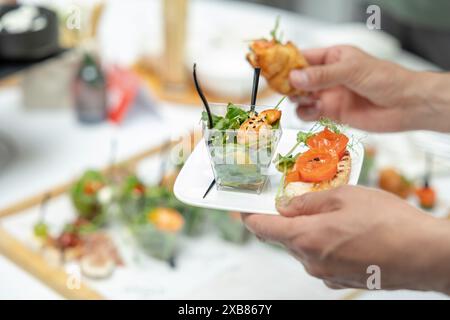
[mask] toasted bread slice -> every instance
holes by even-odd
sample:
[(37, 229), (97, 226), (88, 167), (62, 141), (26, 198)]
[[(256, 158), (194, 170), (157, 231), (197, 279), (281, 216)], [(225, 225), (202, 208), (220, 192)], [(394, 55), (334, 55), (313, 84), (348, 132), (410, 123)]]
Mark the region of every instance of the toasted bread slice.
[(277, 203), (288, 202), (294, 197), (299, 196), (305, 193), (310, 192), (327, 190), (341, 186), (347, 184), (349, 180), (351, 169), (351, 159), (350, 154), (347, 150), (344, 155), (338, 164), (337, 173), (333, 179), (331, 180), (318, 183), (292, 182), (285, 186), (284, 190), (281, 196), (276, 199)]

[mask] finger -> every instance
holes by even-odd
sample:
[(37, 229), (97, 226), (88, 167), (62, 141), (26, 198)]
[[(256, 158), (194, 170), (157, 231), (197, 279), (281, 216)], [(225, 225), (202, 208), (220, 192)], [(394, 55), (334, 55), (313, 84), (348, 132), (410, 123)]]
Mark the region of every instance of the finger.
[(299, 232), (302, 227), (300, 223), (293, 224), (293, 219), (288, 218), (280, 216), (273, 215), (253, 214), (242, 214), (242, 219), (247, 228), (258, 237), (264, 239), (268, 241), (278, 242), (283, 243), (295, 236)]
[(335, 211), (339, 208), (339, 203), (337, 199), (333, 196), (334, 190), (328, 190), (326, 191), (309, 192), (297, 197), (292, 198), (288, 203), (282, 202), (277, 203), (277, 209), (282, 216), (288, 217), (292, 217), (304, 215), (311, 215)]
[(301, 51), (303, 55), (310, 65), (321, 65), (325, 63), (325, 59), (328, 51), (329, 51), (329, 48), (314, 48), (312, 49), (306, 49)]
[(325, 280), (323, 281), (326, 286), (331, 289), (345, 289), (348, 288), (344, 286), (335, 282), (329, 280)]
[(312, 95), (297, 95), (289, 96), (289, 100), (292, 102), (299, 104), (304, 105), (310, 104), (317, 101), (317, 97), (316, 96), (311, 94)]
[(295, 88), (307, 91), (318, 90), (324, 89), (344, 84), (348, 81), (349, 72), (348, 68), (346, 68), (340, 63), (335, 63), (333, 64), (307, 67), (301, 70), (297, 69), (291, 71), (289, 77), (291, 85)]

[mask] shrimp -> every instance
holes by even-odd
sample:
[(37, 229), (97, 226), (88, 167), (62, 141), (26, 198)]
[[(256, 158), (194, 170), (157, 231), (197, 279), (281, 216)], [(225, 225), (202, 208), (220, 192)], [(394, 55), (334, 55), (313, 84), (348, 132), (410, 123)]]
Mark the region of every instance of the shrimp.
[(272, 125), (279, 121), (281, 117), (281, 111), (276, 109), (268, 109), (263, 111), (259, 115), (254, 115), (244, 122), (240, 127), (238, 131), (237, 140), (238, 144), (244, 144), (253, 146), (262, 145), (266, 143), (270, 140), (271, 135)]

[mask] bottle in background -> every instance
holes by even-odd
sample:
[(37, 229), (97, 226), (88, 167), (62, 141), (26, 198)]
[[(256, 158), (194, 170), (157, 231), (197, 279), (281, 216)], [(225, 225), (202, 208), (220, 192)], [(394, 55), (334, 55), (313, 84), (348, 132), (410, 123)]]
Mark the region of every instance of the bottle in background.
[(85, 53), (76, 76), (74, 86), (74, 103), (79, 121), (83, 123), (98, 123), (104, 121), (107, 117), (106, 79), (99, 64), (91, 54)]

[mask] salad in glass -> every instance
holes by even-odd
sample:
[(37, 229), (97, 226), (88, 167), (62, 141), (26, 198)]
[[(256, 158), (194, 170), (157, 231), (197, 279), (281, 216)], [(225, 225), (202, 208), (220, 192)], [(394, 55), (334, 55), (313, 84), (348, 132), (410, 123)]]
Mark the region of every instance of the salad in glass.
[(212, 125), (210, 127), (207, 112), (202, 113), (203, 134), (210, 159), (217, 188), (220, 190), (245, 191), (261, 193), (268, 178), (268, 170), (282, 134), (280, 123), (282, 113), (278, 108), (284, 97), (274, 108), (255, 107), (253, 111), (249, 105), (239, 105), (231, 103), (225, 104), (210, 104)]

